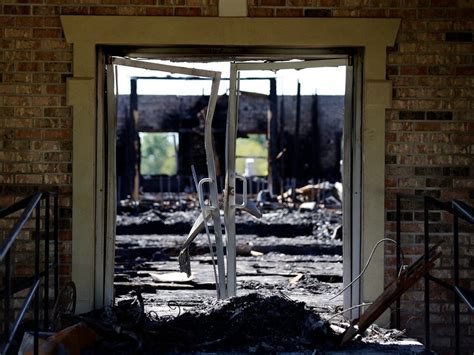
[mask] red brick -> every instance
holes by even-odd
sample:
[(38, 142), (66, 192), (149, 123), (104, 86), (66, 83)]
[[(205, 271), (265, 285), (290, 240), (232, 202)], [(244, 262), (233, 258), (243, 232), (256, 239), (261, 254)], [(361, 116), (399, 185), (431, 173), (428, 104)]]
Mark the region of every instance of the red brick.
[(6, 28), (4, 34), (5, 32), (5, 38), (28, 38), (32, 37), (32, 30), (30, 29), (16, 28)]
[(40, 48), (41, 44), (41, 42), (37, 40), (16, 40), (15, 47), (17, 49), (36, 49)]
[(275, 13), (273, 8), (254, 8), (252, 7), (248, 9), (248, 16), (251, 17), (270, 17), (274, 16), (274, 12)]
[(470, 76), (474, 76), (474, 66), (459, 66), (461, 67), (456, 67), (456, 75), (463, 75)]
[(458, 4), (456, 4), (456, 0), (431, 0), (431, 7), (454, 7)]
[(4, 104), (7, 106), (27, 106), (31, 103), (31, 99), (29, 97), (21, 96), (4, 96)]
[(71, 117), (71, 109), (68, 107), (61, 107), (59, 108), (45, 108), (45, 112), (44, 113), (45, 117), (53, 117), (53, 118), (57, 117), (61, 118), (62, 117)]
[(17, 6), (11, 5), (4, 5), (3, 9), (3, 13), (6, 15), (31, 15), (31, 6), (27, 5), (21, 5)]
[(154, 7), (152, 8), (146, 8), (146, 14), (152, 16), (169, 16), (173, 15), (174, 11), (175, 10), (171, 7)]
[(45, 71), (48, 72), (57, 72), (70, 73), (71, 71), (71, 64), (69, 63), (45, 63)]
[(338, 7), (340, 4), (340, 0), (319, 0), (319, 3), (321, 7)]
[(17, 83), (25, 83), (32, 82), (33, 76), (31, 73), (16, 73), (12, 74), (6, 74), (4, 75), (5, 79), (6, 82)]
[(417, 131), (439, 131), (441, 128), (441, 123), (437, 122), (416, 122), (414, 125), (414, 130)]
[(217, 1), (215, 0), (185, 0), (185, 5), (188, 7), (202, 6), (211, 5), (217, 5)]
[(176, 8), (175, 9), (175, 15), (178, 16), (200, 16), (201, 14), (201, 8), (199, 7), (190, 7), (192, 8), (184, 7), (178, 7)]
[(56, 61), (54, 62), (62, 61), (66, 61), (70, 62), (72, 59), (72, 54), (71, 52), (59, 51), (35, 51), (34, 54), (34, 59), (38, 61)]
[(14, 109), (14, 115), (15, 117), (19, 117), (22, 119), (10, 119), (8, 124), (7, 126), (18, 128), (25, 127), (29, 128), (32, 127), (32, 121), (29, 117), (38, 117), (42, 115), (42, 109), (40, 108), (29, 107), (23, 108), (25, 107), (19, 107)]
[(276, 16), (279, 17), (302, 17), (303, 15), (303, 10), (301, 9), (288, 9), (282, 8), (284, 9), (276, 9)]
[[(314, 2), (313, 0), (288, 0), (287, 3), (288, 6), (304, 7), (305, 6), (312, 6)], [(319, 5), (322, 6), (324, 5)]]
[(153, 5), (155, 4), (155, 0), (130, 0), (130, 4), (139, 5)]
[(103, 6), (97, 7), (99, 6), (92, 6), (94, 7), (90, 7), (90, 14), (93, 15), (116, 15), (118, 14), (118, 10), (117, 7), (109, 6)]
[(434, 19), (441, 18), (445, 17), (447, 13), (445, 9), (439, 8), (430, 8), (426, 9), (419, 9), (418, 12), (418, 17), (421, 18), (432, 18)]
[(127, 5), (129, 4), (129, 0), (100, 0), (101, 4), (112, 5)]
[(62, 36), (62, 31), (61, 29), (47, 28), (43, 28), (39, 29), (34, 29), (33, 32), (33, 36), (36, 38), (57, 38)]
[(304, 14), (305, 17), (330, 17), (332, 14), (331, 10), (325, 9), (305, 9)]
[(400, 66), (400, 74), (403, 75), (427, 75), (428, 72), (427, 67), (421, 66)]
[(16, 93), (19, 94), (41, 94), (42, 92), (42, 86), (38, 85), (16, 85)]
[(60, 97), (56, 96), (32, 96), (31, 101), (32, 105), (37, 106), (60, 106)]
[(89, 7), (85, 6), (61, 6), (60, 11), (62, 15), (88, 15), (89, 13)]
[(128, 6), (118, 7), (118, 13), (119, 15), (130, 16), (141, 16), (146, 14), (146, 9), (141, 7)]
[(33, 15), (51, 16), (52, 15), (59, 15), (59, 7), (57, 6), (33, 6)]
[(43, 139), (49, 140), (52, 139), (71, 139), (72, 137), (71, 133), (73, 133), (69, 130), (44, 130), (43, 133)]
[(42, 175), (28, 174), (18, 174), (20, 175), (15, 175), (15, 183), (20, 184), (41, 184), (43, 183), (43, 179)]
[(71, 182), (71, 177), (68, 175), (63, 175), (65, 174), (58, 175), (46, 174), (45, 177), (44, 182), (45, 184), (56, 185), (70, 184)]
[(17, 71), (21, 71), (20, 72), (24, 71), (29, 72), (33, 71), (37, 72), (43, 70), (43, 66), (42, 63), (34, 62), (18, 62), (20, 63), (16, 63), (16, 65)]
[(333, 9), (331, 12), (332, 16), (335, 17), (358, 17), (359, 15), (359, 9)]
[(387, 17), (388, 11), (388, 9), (361, 9), (359, 13), (361, 17), (365, 17), (370, 18), (372, 17), (377, 18), (382, 17), (380, 18)]
[(60, 84), (56, 85), (47, 85), (46, 88), (46, 93), (49, 94), (54, 94), (65, 95), (66, 93), (66, 86), (63, 84)]
[(263, 6), (284, 6), (286, 1), (287, 0), (260, 0), (260, 4)]
[(34, 73), (32, 77), (32, 81), (36, 83), (60, 83), (61, 81), (61, 74), (57, 73)]
[(47, 27), (56, 27), (61, 28), (62, 26), (60, 20), (58, 16), (48, 16), (50, 17), (45, 16), (44, 19), (44, 26)]
[(17, 130), (15, 133), (15, 138), (20, 139), (40, 139), (41, 137), (41, 131), (37, 130), (33, 130), (29, 129), (31, 130)]
[(42, 17), (38, 17), (34, 16), (36, 17), (17, 17), (16, 20), (16, 26), (19, 27), (40, 27), (44, 25), (44, 20)]
[(5, 51), (5, 60), (10, 61), (26, 61), (31, 60), (31, 52), (29, 51)]
[(4, 84), (0, 84), (0, 94), (14, 94), (15, 92), (15, 86), (11, 85)]

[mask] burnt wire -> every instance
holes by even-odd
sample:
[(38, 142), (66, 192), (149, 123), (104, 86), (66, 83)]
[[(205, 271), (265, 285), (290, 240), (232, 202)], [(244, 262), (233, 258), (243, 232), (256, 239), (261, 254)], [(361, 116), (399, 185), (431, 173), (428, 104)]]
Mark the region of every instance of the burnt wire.
[(341, 311), (336, 313), (330, 317), (325, 320), (328, 321), (346, 312), (347, 311), (358, 308), (370, 305), (373, 303), (371, 302), (367, 303), (364, 303), (347, 308)]
[[(377, 248), (381, 243), (386, 242), (391, 242), (398, 246), (398, 244), (394, 239), (388, 238), (384, 238), (380, 240), (374, 245), (374, 246), (364, 267), (360, 274), (351, 282), (347, 285), (340, 291), (333, 296), (330, 300), (330, 301), (340, 295), (357, 281), (363, 276), (367, 269), (370, 263)], [(400, 277), (401, 273), (405, 268), (404, 261), (404, 256), (402, 250), (400, 249), (401, 254), (401, 258), (402, 264), (398, 273), (398, 278)], [(345, 312), (346, 310), (342, 311)]]

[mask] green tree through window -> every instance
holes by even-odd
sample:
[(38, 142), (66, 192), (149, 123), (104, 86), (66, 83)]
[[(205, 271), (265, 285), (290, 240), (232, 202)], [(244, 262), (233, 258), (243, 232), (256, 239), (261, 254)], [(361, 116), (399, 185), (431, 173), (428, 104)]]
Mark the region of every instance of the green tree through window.
[(246, 165), (253, 165), (253, 168), (249, 175), (262, 176), (268, 176), (268, 147), (265, 135), (263, 134), (249, 134), (247, 138), (238, 138), (236, 144), (236, 170), (238, 174), (246, 174)]
[(153, 133), (139, 132), (141, 147), (141, 160), (140, 173), (143, 175), (156, 175), (160, 174), (167, 175), (175, 175), (177, 172), (177, 149), (179, 142), (179, 137), (177, 133)]

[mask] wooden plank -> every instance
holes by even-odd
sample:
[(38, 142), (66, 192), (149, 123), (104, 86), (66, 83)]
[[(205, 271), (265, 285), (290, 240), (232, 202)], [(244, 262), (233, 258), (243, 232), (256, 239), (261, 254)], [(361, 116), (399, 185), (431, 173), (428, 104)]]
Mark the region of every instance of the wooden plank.
[(363, 333), (371, 324), (377, 320), (390, 305), (417, 282), (420, 278), (429, 272), (435, 265), (436, 260), (442, 255), (440, 243), (431, 248), (429, 252), (429, 258), (428, 262), (424, 263), (424, 255), (417, 259), (409, 268), (402, 272), (399, 278), (393, 281), (386, 287), (384, 292), (369, 306), (359, 319), (355, 320), (353, 324), (348, 328), (344, 334), (341, 345), (345, 345), (354, 337), (358, 334)]

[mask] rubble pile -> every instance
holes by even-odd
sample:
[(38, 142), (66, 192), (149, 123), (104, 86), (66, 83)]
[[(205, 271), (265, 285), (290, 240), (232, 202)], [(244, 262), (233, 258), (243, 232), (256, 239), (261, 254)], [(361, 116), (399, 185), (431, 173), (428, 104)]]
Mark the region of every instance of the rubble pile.
[[(159, 344), (162, 350), (171, 351), (197, 351), (258, 352), (281, 351), (297, 351), (333, 347), (336, 339), (328, 323), (323, 320), (315, 313), (306, 308), (303, 302), (296, 302), (284, 297), (276, 295), (271, 296), (253, 293), (246, 296), (233, 298), (227, 301), (217, 301), (213, 303), (204, 305), (170, 320), (152, 322), (147, 325), (146, 329), (159, 338), (166, 339), (166, 344)], [(145, 343), (153, 343), (153, 337), (149, 337)]]
[[(304, 303), (292, 300), (283, 293), (254, 293), (221, 301), (209, 299), (196, 305), (193, 310), (183, 313), (176, 304), (174, 310), (178, 309), (178, 316), (158, 316), (152, 312), (145, 312), (144, 303), (140, 293), (134, 292), (118, 302), (114, 306), (81, 315), (67, 315), (64, 322), (68, 326), (43, 342), (42, 348), (63, 348), (83, 354), (116, 354), (197, 353), (277, 353), (284, 352), (337, 354), (341, 353), (364, 354), (390, 353), (395, 354), (421, 354), (424, 350), (423, 346), (415, 341), (408, 339), (402, 331), (384, 329), (373, 325), (360, 337), (341, 347), (340, 342), (344, 332), (349, 326), (348, 322), (328, 318), (328, 314), (320, 314), (309, 308)], [(86, 340), (83, 334), (89, 334)]]

